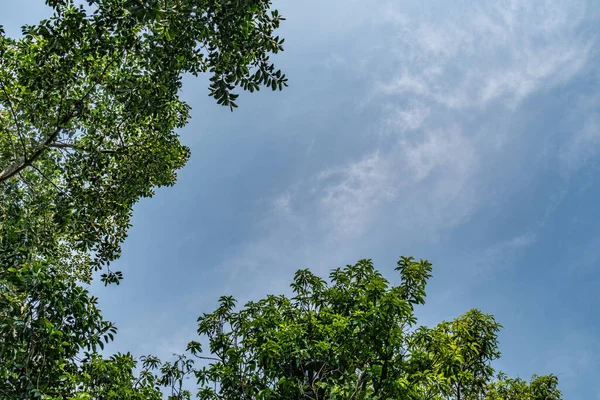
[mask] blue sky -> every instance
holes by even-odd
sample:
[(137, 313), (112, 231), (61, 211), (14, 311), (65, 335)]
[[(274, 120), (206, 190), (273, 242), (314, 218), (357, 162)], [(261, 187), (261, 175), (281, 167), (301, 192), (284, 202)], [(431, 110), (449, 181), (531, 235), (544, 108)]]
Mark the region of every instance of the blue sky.
[[(207, 79), (186, 79), (182, 96), (193, 106), (192, 121), (181, 131), (182, 141), (192, 148), (192, 157), (175, 187), (158, 190), (156, 197), (144, 200), (135, 207), (133, 225), (118, 266), (126, 275), (120, 287), (94, 287), (106, 316), (121, 328), (112, 349), (169, 356), (194, 338), (196, 316), (213, 309), (220, 294), (231, 294), (242, 300), (285, 291), (296, 269), (308, 267), (319, 273), (368, 257), (393, 281), (395, 261), (403, 254), (431, 260), (435, 271), (428, 287), (428, 303), (419, 312), (422, 323), (431, 325), (476, 307), (495, 315), (504, 328), (500, 337), (503, 356), (496, 366), (512, 375), (558, 373), (566, 399), (600, 399), (600, 384), (595, 377), (600, 371), (599, 269), (600, 253), (600, 174), (600, 57), (597, 37), (600, 33), (600, 4), (596, 1), (498, 1), (492, 2), (309, 0), (301, 2), (275, 2), (287, 19), (280, 32), (286, 39), (286, 51), (276, 60), (289, 77), (290, 87), (282, 93), (263, 92), (240, 96), (240, 109), (230, 114), (207, 96)], [(45, 15), (42, 1), (3, 2), (3, 22), (10, 32)]]

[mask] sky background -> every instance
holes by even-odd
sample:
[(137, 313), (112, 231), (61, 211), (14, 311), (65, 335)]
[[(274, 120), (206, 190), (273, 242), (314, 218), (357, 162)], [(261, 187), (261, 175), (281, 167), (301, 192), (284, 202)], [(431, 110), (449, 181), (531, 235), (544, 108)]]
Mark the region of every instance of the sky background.
[[(305, 0), (301, 2), (277, 1), (275, 5), (287, 19), (279, 32), (286, 40), (286, 51), (275, 59), (291, 83), (284, 92), (265, 91), (240, 97), (240, 108), (231, 114), (207, 96), (207, 79), (186, 78), (182, 95), (193, 107), (191, 122), (181, 132), (182, 141), (192, 148), (192, 156), (175, 187), (158, 190), (155, 198), (142, 200), (134, 209), (133, 227), (115, 269), (123, 270), (126, 278), (120, 287), (93, 287), (106, 317), (116, 323), (120, 332), (109, 350), (167, 357), (195, 339), (196, 317), (215, 308), (219, 295), (230, 294), (243, 301), (286, 291), (296, 269), (307, 267), (325, 276), (330, 269), (368, 258), (393, 282), (399, 281), (393, 270), (400, 255), (429, 259), (434, 267), (426, 305), (418, 310), (420, 322), (429, 326), (476, 307), (495, 316), (504, 327), (499, 339), (503, 357), (495, 365), (512, 375), (558, 374), (565, 399), (600, 399), (600, 318), (599, 314), (600, 256), (600, 88), (600, 3), (596, 1), (409, 1)], [(2, 1), (2, 22), (10, 35), (18, 35), (20, 25), (38, 21), (48, 13), (41, 0)]]

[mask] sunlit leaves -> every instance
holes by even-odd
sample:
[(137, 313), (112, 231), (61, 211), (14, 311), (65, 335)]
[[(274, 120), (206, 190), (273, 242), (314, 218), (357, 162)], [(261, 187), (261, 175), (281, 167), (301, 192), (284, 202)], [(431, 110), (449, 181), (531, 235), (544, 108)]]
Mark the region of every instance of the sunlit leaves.
[(113, 338), (116, 330), (113, 324), (102, 319), (96, 298), (92, 297), (87, 291), (49, 266), (36, 262), (21, 267), (0, 269), (0, 378), (0, 388), (2, 393), (9, 398), (20, 398), (34, 388), (40, 393), (59, 391), (63, 390), (67, 392), (72, 389), (63, 379), (63, 375), (75, 373), (77, 366), (71, 362), (81, 351), (94, 351)]
[(233, 297), (221, 297), (219, 307), (212, 313), (205, 314), (199, 318), (198, 332), (202, 340), (208, 342), (207, 354), (203, 356), (201, 343), (195, 341), (188, 344), (188, 351), (206, 366), (193, 370), (198, 382), (200, 399), (397, 399), (523, 400), (560, 399), (556, 377), (533, 377), (531, 383), (496, 374), (491, 363), (499, 357), (497, 336), (500, 326), (491, 315), (472, 310), (450, 322), (443, 322), (432, 328), (415, 326), (414, 306), (425, 302), (425, 286), (431, 275), (431, 263), (404, 257), (398, 262), (399, 282), (393, 285), (367, 260), (331, 271), (329, 283), (306, 269), (297, 272), (291, 285), (293, 296), (270, 296), (255, 302), (250, 302), (236, 312)]
[[(90, 282), (93, 270), (103, 269), (100, 278), (106, 284), (119, 283), (124, 275), (111, 269), (109, 264), (120, 256), (122, 242), (126, 239), (134, 204), (142, 198), (152, 196), (156, 187), (171, 186), (189, 157), (189, 149), (180, 143), (178, 132), (190, 119), (190, 106), (179, 98), (183, 74), (210, 74), (209, 94), (220, 104), (235, 109), (238, 90), (281, 89), (288, 81), (268, 58), (282, 50), (283, 40), (273, 34), (283, 19), (267, 0), (206, 1), (202, 0), (88, 0), (85, 7), (68, 0), (47, 0), (53, 15), (35, 25), (23, 26), (21, 38), (10, 38), (0, 29), (0, 398), (88, 398), (149, 399), (160, 398), (157, 386), (177, 383), (185, 361), (159, 365), (156, 359), (146, 358), (140, 375), (134, 375), (135, 361), (127, 354), (103, 360), (97, 353), (114, 338), (116, 327), (102, 319), (94, 299), (80, 284)], [(161, 381), (150, 370), (160, 368)], [(90, 353), (80, 360), (82, 350)], [(186, 396), (181, 389), (176, 396)]]
[[(14, 219), (0, 213), (0, 222), (15, 224), (22, 220), (43, 239), (36, 244), (28, 242), (31, 252), (42, 254), (47, 251), (61, 252), (62, 264), (81, 279), (89, 280), (91, 270), (105, 267), (120, 255), (120, 246), (127, 234), (133, 205), (141, 198), (152, 196), (155, 187), (174, 185), (177, 170), (189, 159), (189, 150), (179, 142), (177, 130), (185, 126), (190, 117), (190, 107), (179, 98), (183, 74), (210, 74), (209, 93), (217, 102), (232, 109), (236, 107), (237, 89), (253, 91), (263, 86), (280, 90), (288, 81), (268, 57), (282, 50), (283, 40), (273, 34), (283, 19), (267, 0), (237, 0), (233, 2), (208, 2), (197, 0), (140, 1), (134, 0), (91, 0), (88, 7), (78, 7), (70, 1), (52, 1), (48, 3), (55, 9), (54, 15), (36, 25), (23, 27), (23, 36), (18, 40), (0, 34), (0, 190), (4, 195), (0, 200), (5, 208), (19, 206), (21, 215)], [(108, 282), (118, 282), (118, 277), (109, 271), (104, 276)], [(3, 245), (11, 247), (17, 244), (4, 238)]]

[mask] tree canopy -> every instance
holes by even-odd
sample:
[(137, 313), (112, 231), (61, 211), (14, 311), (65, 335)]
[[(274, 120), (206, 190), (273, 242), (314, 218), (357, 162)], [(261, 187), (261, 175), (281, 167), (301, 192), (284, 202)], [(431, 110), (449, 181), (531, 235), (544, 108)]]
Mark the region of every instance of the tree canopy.
[(95, 299), (80, 284), (90, 282), (93, 270), (104, 269), (102, 277), (105, 283), (118, 283), (122, 273), (110, 270), (109, 264), (120, 256), (120, 247), (127, 234), (133, 205), (141, 198), (151, 196), (156, 187), (174, 185), (177, 170), (186, 163), (190, 150), (179, 141), (178, 132), (190, 118), (190, 106), (179, 98), (183, 75), (210, 75), (208, 93), (218, 104), (235, 109), (238, 89), (252, 92), (266, 86), (276, 91), (287, 85), (287, 80), (268, 57), (282, 50), (283, 40), (274, 34), (283, 19), (268, 0), (87, 0), (84, 5), (70, 0), (47, 0), (53, 15), (36, 25), (22, 27), (22, 37), (10, 38), (0, 29), (0, 397), (11, 399), (36, 398), (159, 398), (158, 382), (134, 374), (135, 363), (129, 355), (118, 355), (109, 360), (99, 357), (96, 348), (113, 339), (115, 326), (102, 318)]
[[(265, 85), (275, 90), (287, 85), (287, 78), (269, 61), (269, 55), (282, 50), (283, 39), (273, 35), (282, 18), (267, 0), (206, 1), (200, 0), (88, 0), (86, 7), (67, 0), (47, 0), (54, 11), (53, 16), (33, 26), (24, 26), (21, 39), (8, 38), (0, 28), (0, 206), (0, 224), (4, 232), (0, 246), (0, 260), (3, 265), (15, 265), (15, 251), (21, 247), (41, 258), (49, 259), (76, 273), (80, 279), (89, 280), (91, 269), (105, 266), (118, 257), (129, 227), (132, 206), (138, 199), (152, 195), (155, 187), (173, 185), (177, 170), (189, 159), (189, 149), (180, 143), (177, 132), (190, 118), (190, 108), (179, 96), (183, 74), (210, 74), (209, 93), (218, 103), (231, 108), (237, 107), (235, 88), (254, 91)], [(108, 271), (104, 277), (109, 283), (118, 280), (120, 276)]]
[(216, 311), (200, 316), (198, 330), (201, 340), (192, 342), (187, 346), (192, 355), (203, 357), (201, 342), (208, 345), (208, 364), (194, 371), (200, 387), (198, 395), (202, 399), (361, 399), (546, 400), (561, 399), (556, 376), (533, 376), (531, 380), (512, 379), (494, 370), (492, 362), (500, 357), (497, 334), (501, 327), (494, 317), (474, 309), (451, 321), (444, 321), (433, 327), (418, 326), (414, 308), (425, 303), (425, 285), (431, 274), (431, 263), (402, 257), (398, 263), (399, 282), (394, 286), (367, 260), (331, 271), (329, 283), (307, 270), (298, 271), (291, 286), (294, 296), (272, 295), (258, 301), (252, 301), (236, 311), (234, 297), (222, 297)]

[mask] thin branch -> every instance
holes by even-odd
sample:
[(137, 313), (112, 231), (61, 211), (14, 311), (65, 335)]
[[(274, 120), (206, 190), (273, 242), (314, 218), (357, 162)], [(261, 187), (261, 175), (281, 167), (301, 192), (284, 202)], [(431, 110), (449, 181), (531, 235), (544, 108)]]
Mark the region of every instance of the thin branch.
[(13, 103), (6, 89), (4, 82), (0, 79), (0, 84), (5, 95), (11, 111), (15, 124), (23, 149), (23, 156), (26, 160), (27, 156), (27, 153), (25, 141), (21, 129), (14, 107)]
[(222, 361), (222, 360), (217, 358), (211, 357), (207, 357), (195, 355), (193, 356), (199, 359), (203, 359), (217, 361)]
[[(46, 147), (49, 147), (61, 149), (69, 149), (87, 152), (92, 152), (93, 150), (82, 147), (72, 143), (57, 142), (53, 142)], [(107, 150), (97, 150), (99, 153), (104, 154), (114, 154), (118, 153), (118, 150), (111, 150), (105, 149)]]
[(33, 193), (36, 198), (38, 197), (38, 194), (33, 185), (24, 178), (23, 174), (19, 173), (19, 176), (20, 178)]
[(49, 178), (40, 170), (34, 165), (32, 163), (31, 167), (37, 171), (42, 177), (50, 183), (58, 190), (61, 195), (67, 196), (67, 193), (66, 193), (59, 187)]
[[(29, 158), (25, 157), (20, 165), (12, 165), (0, 173), (0, 182), (7, 180), (33, 164), (34, 161), (38, 159), (57, 138), (62, 130), (62, 125), (64, 125), (75, 116), (81, 109), (82, 105), (87, 99), (95, 87), (95, 84), (91, 84), (89, 89), (86, 92), (83, 97), (76, 102), (77, 105), (66, 115), (62, 119), (58, 117), (56, 127), (54, 131)], [(113, 58), (113, 62), (108, 62), (100, 75), (101, 79), (108, 70), (108, 68), (113, 64), (114, 60)], [(60, 107), (57, 116), (60, 114)]]
[(55, 141), (59, 134), (62, 129), (60, 126), (68, 122), (77, 112), (73, 111), (61, 119), (61, 124), (55, 130), (29, 158), (24, 157), (22, 163), (18, 165), (13, 164), (6, 169), (0, 173), (0, 182), (4, 181), (12, 177), (33, 164), (33, 162), (39, 158), (45, 151), (51, 143)]

